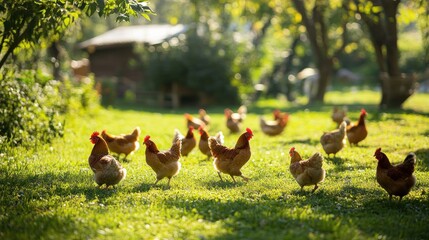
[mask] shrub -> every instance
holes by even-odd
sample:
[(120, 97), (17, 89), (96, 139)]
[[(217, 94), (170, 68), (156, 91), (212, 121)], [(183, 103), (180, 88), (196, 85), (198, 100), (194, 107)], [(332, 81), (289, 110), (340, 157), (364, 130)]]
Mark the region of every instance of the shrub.
[(14, 146), (20, 145), (29, 147), (44, 143), (49, 143), (54, 137), (62, 137), (64, 132), (65, 114), (72, 112), (82, 111), (96, 107), (98, 104), (98, 97), (93, 89), (92, 81), (80, 83), (78, 87), (74, 85), (69, 81), (61, 82), (53, 80), (47, 75), (40, 73), (42, 72), (24, 70), (18, 73), (11, 71), (6, 71), (0, 78), (0, 143), (3, 148), (7, 145)]

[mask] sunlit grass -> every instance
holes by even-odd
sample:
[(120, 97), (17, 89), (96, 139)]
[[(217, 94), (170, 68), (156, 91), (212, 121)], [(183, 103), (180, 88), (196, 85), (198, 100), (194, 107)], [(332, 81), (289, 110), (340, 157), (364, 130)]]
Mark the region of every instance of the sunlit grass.
[[(141, 126), (143, 138), (148, 133), (161, 150), (170, 146), (174, 128), (185, 131), (184, 110), (168, 111), (162, 110), (163, 114), (148, 111), (111, 109), (103, 110), (92, 116), (72, 117), (67, 119), (65, 137), (33, 151), (17, 148), (1, 154), (0, 169), (0, 238), (5, 239), (223, 239), (359, 239), (376, 238), (399, 239), (424, 239), (427, 235), (429, 207), (428, 198), (429, 172), (429, 94), (416, 94), (406, 102), (404, 111), (379, 112), (377, 105), (380, 98), (379, 93), (370, 91), (347, 92), (329, 92), (326, 97), (326, 106), (303, 106), (276, 100), (263, 100), (249, 107), (249, 113), (243, 126), (253, 128), (255, 136), (251, 141), (252, 157), (241, 171), (252, 180), (246, 183), (240, 180), (235, 185), (228, 176), (224, 176), (225, 181), (221, 183), (210, 162), (196, 149), (187, 157), (181, 159), (183, 167), (181, 172), (171, 180), (171, 188), (167, 189), (165, 179), (154, 187), (155, 175), (145, 162), (144, 147), (131, 156), (129, 161), (122, 163), (128, 171), (128, 177), (113, 190), (97, 189), (86, 160), (93, 147), (88, 138), (93, 131), (106, 129), (115, 134), (131, 132), (135, 126)], [(366, 108), (369, 114), (367, 120), (369, 135), (358, 147), (347, 147), (337, 154), (336, 159), (325, 159), (326, 180), (313, 195), (308, 188), (302, 193), (288, 170), (289, 160), (288, 151), (293, 145), (305, 158), (317, 151), (323, 152), (319, 139), (323, 131), (332, 130), (336, 125), (329, 119), (332, 105), (348, 105), (349, 117), (356, 122), (361, 108)], [(400, 202), (396, 201), (389, 202), (387, 194), (375, 182), (375, 170), (376, 164), (373, 154), (377, 147), (382, 148), (394, 163), (401, 162), (409, 151), (416, 152), (418, 159), (416, 174), (418, 181), (414, 189)], [(258, 118), (261, 113), (270, 116), (272, 108), (279, 108), (292, 114), (286, 130), (281, 136), (267, 137), (260, 132)], [(229, 135), (225, 125), (221, 107), (207, 109), (211, 117), (210, 134), (222, 129), (226, 136), (226, 145), (233, 147), (239, 135)]]

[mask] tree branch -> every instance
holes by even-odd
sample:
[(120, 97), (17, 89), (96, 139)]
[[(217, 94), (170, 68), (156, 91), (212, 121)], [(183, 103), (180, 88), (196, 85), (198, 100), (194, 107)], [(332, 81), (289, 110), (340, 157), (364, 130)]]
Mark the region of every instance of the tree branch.
[(6, 62), (9, 56), (19, 45), (24, 39), (27, 34), (34, 26), (36, 22), (35, 18), (33, 18), (27, 25), (23, 32), (16, 38), (14, 38), (14, 40), (6, 52), (3, 56), (0, 61), (0, 70)]

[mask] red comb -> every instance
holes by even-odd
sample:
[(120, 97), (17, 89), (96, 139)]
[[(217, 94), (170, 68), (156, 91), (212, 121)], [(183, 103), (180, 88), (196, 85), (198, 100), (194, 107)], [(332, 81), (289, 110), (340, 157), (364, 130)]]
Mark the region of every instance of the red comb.
[(292, 147), (289, 152), (295, 151), (295, 147)]
[(189, 128), (191, 131), (195, 129), (194, 128), (193, 126), (189, 126)]
[(366, 114), (367, 113), (365, 109), (361, 109), (361, 114)]
[(246, 128), (246, 132), (252, 135), (253, 137), (253, 133), (251, 129), (250, 128)]
[(148, 141), (150, 138), (150, 136), (148, 134), (144, 139), (144, 143)]
[(96, 131), (92, 133), (90, 137), (90, 141), (94, 144), (97, 142), (98, 138), (99, 132)]

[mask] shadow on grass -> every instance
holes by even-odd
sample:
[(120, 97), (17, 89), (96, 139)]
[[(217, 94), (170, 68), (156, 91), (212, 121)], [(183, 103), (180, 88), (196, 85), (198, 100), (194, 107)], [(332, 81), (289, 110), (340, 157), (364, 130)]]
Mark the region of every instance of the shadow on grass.
[[(96, 199), (102, 201), (117, 193), (117, 189), (121, 187), (119, 182), (119, 186), (111, 187), (107, 189), (105, 187), (99, 188), (93, 180), (92, 173), (90, 176), (86, 176), (86, 174), (70, 172), (63, 172), (59, 174), (49, 173), (30, 175), (26, 175), (26, 176), (14, 174), (13, 177), (0, 177), (0, 185), (2, 185), (2, 191), (13, 196), (17, 196), (16, 200), (21, 202), (29, 201), (33, 199), (42, 199), (46, 197), (54, 196), (65, 197), (75, 195), (84, 195), (88, 201)], [(13, 198), (8, 199), (12, 200)]]
[(293, 145), (300, 144), (310, 145), (313, 146), (318, 144), (319, 142), (318, 140), (309, 138), (304, 138), (306, 139), (297, 139), (289, 141), (278, 141), (279, 144), (283, 146), (290, 146), (292, 147)]
[(248, 184), (239, 177), (234, 177), (236, 178), (236, 182), (233, 181), (231, 177), (227, 175), (224, 175), (222, 176), (223, 180), (218, 179), (205, 182), (204, 186), (205, 185), (210, 189), (227, 189), (234, 188)]
[[(165, 201), (166, 207), (182, 208), (185, 212), (196, 211), (197, 215), (205, 221), (222, 223), (228, 231), (214, 237), (213, 239), (288, 239), (293, 238), (306, 239), (309, 235), (322, 236), (329, 239), (362, 238), (370, 238), (380, 234), (388, 239), (396, 238), (407, 232), (407, 239), (425, 238), (428, 221), (426, 215), (428, 211), (428, 201), (424, 202), (417, 200), (405, 199), (401, 201), (389, 201), (382, 191), (364, 189), (350, 186), (342, 188), (339, 192), (330, 192), (320, 188), (312, 194), (310, 189), (302, 191), (294, 190), (289, 194), (284, 194), (273, 199), (267, 198), (260, 198), (256, 200), (251, 197), (225, 201), (221, 196), (217, 199), (184, 199), (170, 198)], [(356, 200), (356, 196), (368, 196), (363, 200)]]

